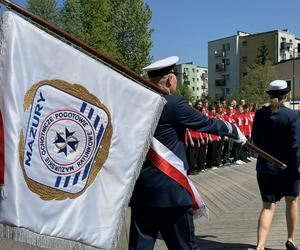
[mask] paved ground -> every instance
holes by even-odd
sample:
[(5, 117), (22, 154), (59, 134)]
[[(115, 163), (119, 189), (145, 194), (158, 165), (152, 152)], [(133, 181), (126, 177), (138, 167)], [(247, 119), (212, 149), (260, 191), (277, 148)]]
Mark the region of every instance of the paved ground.
[[(250, 247), (254, 247), (256, 242), (256, 229), (258, 213), (261, 207), (261, 202), (255, 176), (255, 161), (244, 165), (222, 168), (215, 170), (211, 170), (191, 177), (198, 189), (201, 193), (210, 211), (209, 219), (201, 218), (195, 221), (197, 241), (201, 250), (211, 249), (220, 250), (244, 250)], [(286, 239), (286, 229), (284, 213), (284, 202), (280, 202), (273, 220), (272, 228), (267, 243), (267, 249), (277, 250), (284, 249), (284, 243)], [(31, 247), (26, 244), (0, 239), (0, 249), (11, 250), (37, 250), (41, 248)], [(117, 249), (123, 250), (127, 249), (128, 233), (128, 225), (130, 214), (129, 210), (125, 219), (124, 217), (124, 225)], [(162, 239), (158, 240), (154, 250), (163, 250), (167, 249)], [(300, 231), (298, 230), (296, 239), (300, 239)]]

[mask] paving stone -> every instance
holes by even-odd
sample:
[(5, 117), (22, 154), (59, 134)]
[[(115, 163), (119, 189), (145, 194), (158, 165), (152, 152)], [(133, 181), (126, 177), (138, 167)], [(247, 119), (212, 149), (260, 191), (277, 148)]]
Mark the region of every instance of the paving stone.
[[(195, 221), (195, 230), (197, 242), (201, 250), (244, 250), (248, 248), (255, 247), (256, 241), (256, 229), (258, 217), (262, 204), (256, 180), (255, 162), (251, 162), (243, 165), (236, 165), (229, 167), (223, 167), (216, 170), (209, 170), (190, 177), (200, 192), (210, 211), (209, 219), (203, 217)], [(266, 250), (283, 250), (287, 234), (285, 218), (285, 207), (284, 200), (278, 203), (277, 208), (267, 242), (267, 246)], [(38, 250), (42, 248), (32, 247), (24, 243), (19, 243), (4, 239), (0, 239), (0, 250)], [(117, 250), (126, 250), (128, 243), (130, 212), (129, 208), (124, 219), (124, 223)], [(166, 250), (167, 248), (163, 240), (158, 239), (155, 246), (155, 250)], [(296, 238), (300, 240), (300, 230), (297, 230)]]

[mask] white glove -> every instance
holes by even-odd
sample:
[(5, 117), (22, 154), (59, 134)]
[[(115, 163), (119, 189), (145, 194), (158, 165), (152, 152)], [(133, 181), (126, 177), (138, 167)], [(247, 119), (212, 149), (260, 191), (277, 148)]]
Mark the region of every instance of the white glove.
[(238, 139), (233, 139), (233, 141), (237, 143), (241, 143), (243, 146), (247, 141), (247, 139), (244, 135), (236, 125), (234, 125), (236, 128), (238, 135)]

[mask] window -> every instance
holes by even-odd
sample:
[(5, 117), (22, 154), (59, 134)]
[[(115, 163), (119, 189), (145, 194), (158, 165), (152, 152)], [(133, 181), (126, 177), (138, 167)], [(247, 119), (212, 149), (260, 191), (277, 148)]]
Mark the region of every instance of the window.
[(195, 69), (193, 67), (192, 72), (195, 73)]
[(247, 63), (247, 56), (243, 56), (242, 59), (242, 63)]
[(195, 82), (195, 78), (192, 78), (192, 81)]
[(225, 86), (226, 84), (225, 79), (216, 79), (215, 82), (215, 86), (218, 86), (216, 87), (221, 86)]
[(228, 43), (222, 45), (222, 50), (225, 51), (229, 51), (230, 49), (230, 44)]
[(246, 47), (247, 45), (247, 41), (242, 41), (242, 47)]
[(195, 87), (192, 87), (192, 90), (195, 91)]
[(222, 59), (222, 63), (226, 65), (230, 65), (230, 59), (228, 58), (224, 58), (226, 59)]
[(291, 88), (291, 80), (286, 80), (287, 84), (288, 87)]
[(198, 90), (199, 90), (199, 87), (195, 88)]
[(224, 77), (225, 80), (230, 80), (230, 75), (229, 74), (225, 74)]
[(219, 63), (217, 64), (216, 65), (216, 72), (223, 71), (225, 71), (225, 67), (224, 63)]
[(226, 95), (230, 95), (230, 88), (226, 88), (226, 89), (225, 92), (226, 90)]

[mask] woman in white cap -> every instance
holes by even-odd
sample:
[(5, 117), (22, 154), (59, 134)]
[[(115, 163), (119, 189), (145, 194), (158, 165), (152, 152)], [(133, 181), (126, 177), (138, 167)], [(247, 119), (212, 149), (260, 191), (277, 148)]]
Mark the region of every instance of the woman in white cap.
[(263, 207), (259, 216), (257, 232), (257, 249), (260, 250), (264, 249), (265, 242), (267, 238), (276, 206), (276, 202), (285, 196), (286, 208), (287, 235), (286, 250), (295, 250), (299, 249), (295, 245), (295, 235), (297, 222), (298, 210), (299, 182), (300, 152), (300, 113), (287, 108), (282, 104), (286, 101), (287, 95), (290, 89), (287, 85), (286, 81), (280, 80), (274, 80), (269, 85), (267, 91), (270, 97), (270, 105), (264, 107), (256, 112), (254, 120), (252, 133), (254, 144), (260, 148), (281, 161), (287, 165), (287, 169), (283, 170), (265, 159), (259, 156), (257, 160), (256, 171), (257, 169), (257, 179), (263, 203)]

